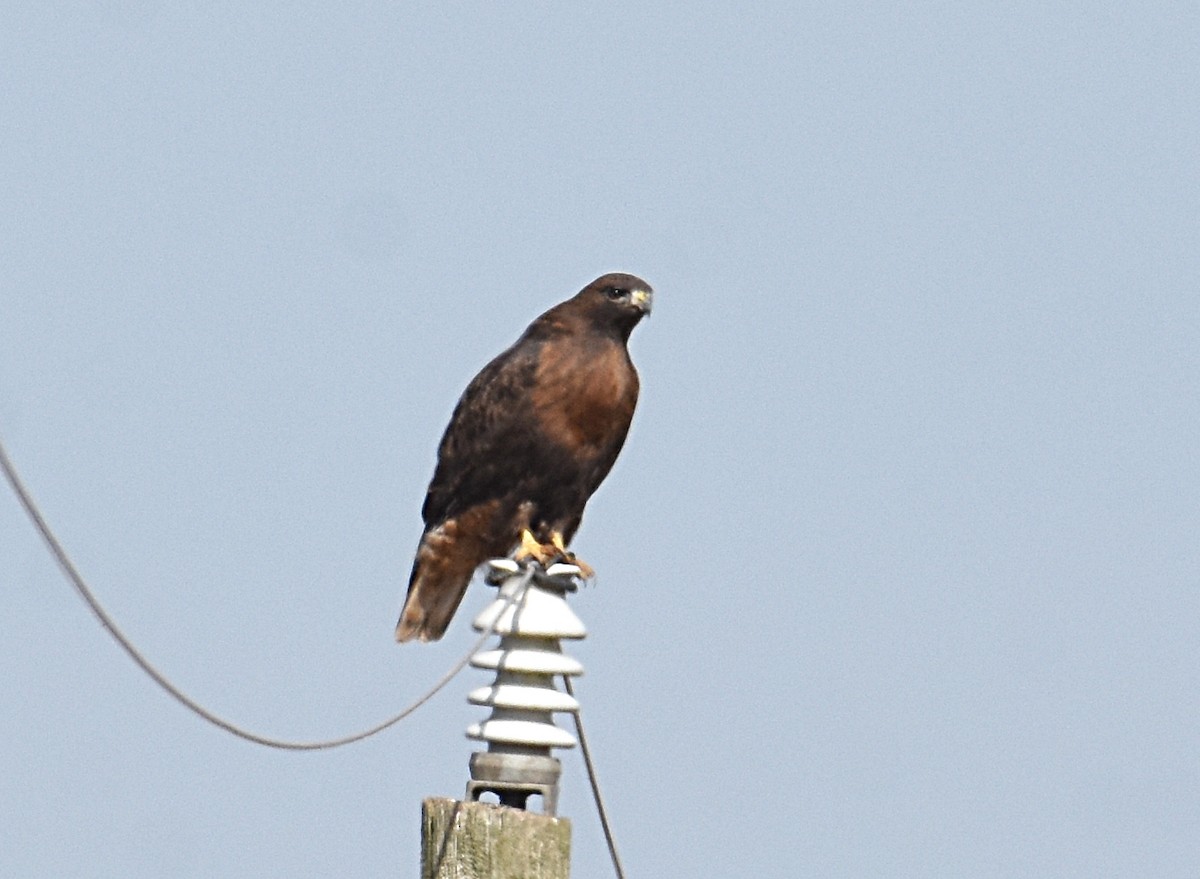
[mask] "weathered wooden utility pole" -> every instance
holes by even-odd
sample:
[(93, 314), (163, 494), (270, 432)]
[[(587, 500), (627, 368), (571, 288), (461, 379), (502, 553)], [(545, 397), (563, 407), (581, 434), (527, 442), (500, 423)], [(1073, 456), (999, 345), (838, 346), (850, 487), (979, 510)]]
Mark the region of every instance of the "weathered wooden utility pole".
[(570, 857), (570, 823), (568, 819), (528, 812), (515, 808), (479, 802), (461, 802), (446, 798), (428, 798), (422, 804), (422, 879), (568, 879)]
[[(561, 652), (560, 640), (584, 638), (587, 630), (565, 601), (565, 593), (575, 590), (579, 569), (571, 565), (552, 565), (545, 571), (532, 561), (523, 567), (507, 558), (491, 561), (488, 582), (500, 586), (500, 596), (473, 621), (479, 632), (490, 628), (501, 638), (498, 647), (474, 655), (471, 665), (496, 671), (494, 683), (471, 691), (468, 701), (492, 708), (491, 716), (467, 729), (467, 736), (487, 743), (487, 750), (472, 754), (465, 802), (436, 797), (424, 800), (422, 814), (422, 879), (567, 879), (569, 873), (570, 821), (556, 816), (561, 765), (550, 749), (575, 746), (575, 737), (553, 724), (553, 712), (578, 712), (578, 701), (554, 686), (556, 676), (582, 674), (582, 665)], [(525, 811), (530, 796), (540, 796), (546, 815)], [(486, 792), (497, 796), (498, 805), (477, 801)]]

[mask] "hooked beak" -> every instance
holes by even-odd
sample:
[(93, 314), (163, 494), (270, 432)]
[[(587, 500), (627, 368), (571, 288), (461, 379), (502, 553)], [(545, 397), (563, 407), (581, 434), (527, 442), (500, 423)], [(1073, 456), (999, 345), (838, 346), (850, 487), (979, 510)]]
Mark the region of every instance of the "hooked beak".
[(631, 293), (631, 301), (633, 305), (645, 314), (649, 315), (652, 308), (652, 290), (634, 289)]

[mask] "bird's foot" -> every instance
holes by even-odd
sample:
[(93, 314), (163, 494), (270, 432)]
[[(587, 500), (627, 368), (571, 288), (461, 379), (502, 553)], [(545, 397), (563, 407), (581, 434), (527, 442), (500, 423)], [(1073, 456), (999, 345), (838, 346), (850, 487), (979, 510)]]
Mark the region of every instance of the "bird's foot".
[(592, 580), (595, 576), (595, 570), (572, 552), (566, 548), (562, 534), (558, 532), (553, 532), (551, 538), (552, 544), (556, 550), (560, 553), (562, 560), (569, 564), (573, 564), (580, 569), (580, 576), (586, 580)]
[(574, 565), (580, 569), (580, 575), (585, 579), (592, 579), (595, 575), (594, 569), (568, 549), (561, 533), (553, 531), (550, 544), (540, 543), (528, 529), (523, 529), (519, 546), (513, 558), (519, 563), (531, 559), (537, 561), (544, 569), (555, 563), (563, 563)]
[(580, 572), (579, 576), (585, 580), (591, 580), (595, 578), (596, 574), (595, 570), (588, 564), (577, 556), (572, 552), (568, 552), (565, 562), (572, 565), (576, 566)]
[(531, 559), (538, 562), (544, 568), (560, 560), (560, 554), (557, 547), (540, 543), (528, 529), (523, 529), (520, 538), (520, 544), (514, 556), (514, 560), (520, 563)]

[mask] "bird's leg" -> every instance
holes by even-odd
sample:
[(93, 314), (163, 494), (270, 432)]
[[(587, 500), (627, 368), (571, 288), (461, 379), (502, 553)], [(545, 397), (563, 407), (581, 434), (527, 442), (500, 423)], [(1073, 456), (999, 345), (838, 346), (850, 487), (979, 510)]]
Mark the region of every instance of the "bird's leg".
[(580, 569), (581, 576), (585, 579), (591, 579), (595, 576), (595, 572), (593, 568), (577, 556), (566, 547), (562, 533), (554, 530), (551, 535), (551, 542), (553, 546), (568, 563), (573, 564)]
[(530, 559), (535, 560), (545, 567), (557, 560), (557, 554), (552, 547), (541, 544), (527, 527), (521, 530), (520, 545), (515, 555), (515, 560), (521, 562)]
[(595, 570), (567, 548), (562, 533), (558, 531), (551, 532), (551, 541), (548, 545), (540, 543), (528, 528), (523, 528), (520, 537), (520, 545), (515, 554), (515, 560), (521, 562), (532, 559), (546, 567), (560, 561), (577, 566), (582, 577), (589, 580), (595, 576)]

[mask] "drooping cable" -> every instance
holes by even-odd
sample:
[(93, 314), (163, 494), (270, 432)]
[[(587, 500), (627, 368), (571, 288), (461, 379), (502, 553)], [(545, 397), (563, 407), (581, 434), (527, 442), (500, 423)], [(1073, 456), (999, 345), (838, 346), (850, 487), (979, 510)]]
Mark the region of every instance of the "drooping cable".
[[(329, 749), (363, 740), (387, 729), (409, 716), (433, 697), (466, 666), (473, 654), (481, 649), (494, 630), (499, 614), (461, 659), (457, 662), (428, 690), (403, 710), (386, 720), (358, 733), (321, 741), (301, 742), (282, 740), (254, 733), (224, 719), (205, 708), (180, 690), (139, 651), (108, 614), (93, 593), (50, 527), (18, 474), (3, 444), (0, 440), (0, 467), (26, 513), (64, 573), (81, 598), (117, 643), (147, 675), (174, 699), (204, 720), (242, 739), (271, 748), (298, 751)], [(508, 599), (509, 603), (519, 599), (532, 576), (532, 568), (521, 586)]]

